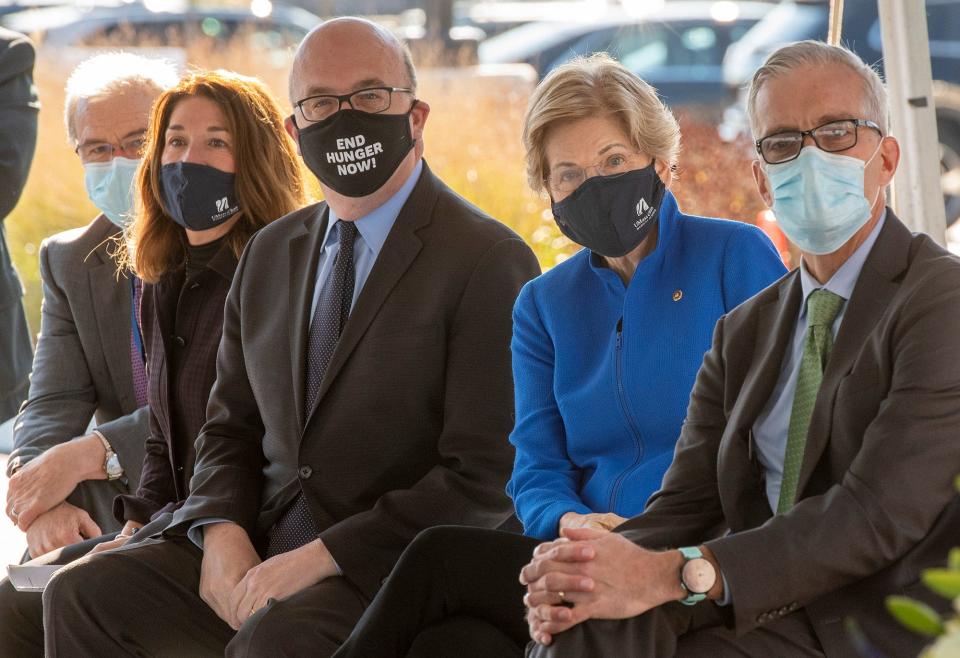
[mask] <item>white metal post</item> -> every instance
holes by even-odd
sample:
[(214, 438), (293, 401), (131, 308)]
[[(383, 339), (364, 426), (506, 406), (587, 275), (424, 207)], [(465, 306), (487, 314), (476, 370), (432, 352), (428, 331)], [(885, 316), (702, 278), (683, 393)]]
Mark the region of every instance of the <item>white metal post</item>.
[(842, 22), (843, 16), (844, 0), (830, 0), (829, 22), (828, 35), (828, 43), (831, 45), (840, 45), (842, 34)]
[(881, 27), (885, 74), (891, 105), (891, 133), (898, 139), (901, 149), (901, 159), (892, 192), (892, 205), (897, 214), (912, 230), (927, 233), (939, 244), (945, 245), (946, 220), (940, 180), (939, 148), (932, 92), (932, 81), (925, 4), (922, 0), (878, 0)]

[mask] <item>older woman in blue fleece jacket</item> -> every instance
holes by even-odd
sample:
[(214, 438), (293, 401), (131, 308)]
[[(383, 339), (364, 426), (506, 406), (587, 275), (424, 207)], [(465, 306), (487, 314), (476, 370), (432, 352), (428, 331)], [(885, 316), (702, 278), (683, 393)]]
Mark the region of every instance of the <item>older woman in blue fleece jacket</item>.
[(512, 349), (517, 421), (509, 440), (516, 446), (515, 468), (508, 489), (527, 535), (545, 540), (557, 538), (561, 526), (611, 528), (642, 511), (649, 496), (658, 489), (673, 454), (696, 373), (710, 344), (715, 320), (781, 276), (785, 270), (769, 240), (755, 227), (742, 223), (684, 215), (671, 193), (664, 191), (656, 224), (638, 249), (649, 251), (642, 259), (606, 257), (587, 248), (524, 287), (515, 306)]
[(694, 380), (718, 318), (781, 276), (785, 270), (769, 240), (755, 227), (730, 221), (683, 215), (669, 189), (680, 140), (678, 124), (650, 86), (603, 54), (558, 68), (541, 83), (531, 98), (524, 133), (529, 181), (535, 190), (547, 189), (559, 229), (586, 249), (525, 286), (515, 305), (513, 347), (517, 423), (509, 439), (516, 447), (515, 469), (508, 488), (528, 537), (489, 530), (454, 527), (433, 528), (420, 534), (404, 553), (390, 577), (337, 656), (521, 656), (528, 639), (519, 573), (540, 540), (557, 538), (561, 526), (587, 526), (610, 529), (640, 512), (670, 463)]

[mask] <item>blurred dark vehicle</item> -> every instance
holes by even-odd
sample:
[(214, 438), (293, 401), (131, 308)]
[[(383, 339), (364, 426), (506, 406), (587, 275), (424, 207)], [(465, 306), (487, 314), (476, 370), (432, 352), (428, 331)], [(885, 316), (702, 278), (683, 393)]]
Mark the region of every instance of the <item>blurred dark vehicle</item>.
[(318, 17), (300, 8), (271, 5), (267, 3), (263, 7), (269, 12), (257, 17), (250, 9), (226, 7), (189, 7), (179, 11), (153, 11), (140, 3), (113, 7), (91, 7), (65, 6), (25, 10), (0, 17), (0, 23), (13, 30), (38, 37), (43, 48), (85, 48), (147, 46), (178, 48), (200, 44), (215, 47), (242, 36), (249, 39), (250, 46), (269, 51), (284, 51), (296, 46), (311, 28), (321, 22)]
[[(727, 52), (723, 65), (724, 79), (732, 92), (738, 92), (737, 100), (725, 111), (720, 130), (723, 139), (731, 140), (750, 132), (745, 113), (746, 91), (753, 74), (769, 54), (789, 42), (807, 39), (826, 40), (828, 29), (829, 3), (825, 0), (790, 0), (777, 6)], [(960, 98), (960, 0), (925, 0), (939, 140), (945, 205), (948, 226), (960, 219)], [(876, 0), (845, 0), (841, 41), (869, 63), (874, 63), (882, 71), (881, 31)]]
[(479, 59), (481, 63), (523, 62), (532, 65), (542, 77), (574, 56), (606, 51), (654, 86), (672, 107), (724, 106), (736, 96), (724, 83), (721, 64), (726, 50), (769, 12), (774, 5), (755, 2), (690, 2), (668, 2), (659, 10), (639, 16), (625, 13), (621, 10), (609, 12), (596, 20), (573, 22), (540, 21), (515, 28), (479, 44)]

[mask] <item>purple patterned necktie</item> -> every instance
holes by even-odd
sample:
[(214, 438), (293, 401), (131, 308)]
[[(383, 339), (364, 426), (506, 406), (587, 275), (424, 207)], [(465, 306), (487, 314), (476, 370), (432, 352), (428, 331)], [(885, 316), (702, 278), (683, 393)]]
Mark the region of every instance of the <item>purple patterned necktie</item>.
[[(310, 327), (307, 354), (307, 367), (305, 393), (305, 415), (308, 419), (314, 407), (322, 380), (350, 313), (355, 285), (354, 246), (357, 229), (354, 223), (340, 220), (336, 223), (339, 239), (339, 249), (325, 285), (321, 292)], [(317, 532), (306, 499), (301, 491), (270, 531), (267, 553), (268, 558), (300, 547), (316, 538)]]
[(142, 282), (137, 276), (132, 276), (132, 302), (130, 344), (130, 352), (132, 372), (137, 409), (148, 404), (148, 384), (143, 353), (141, 350), (139, 337), (142, 336), (139, 329), (140, 305), (142, 290)]

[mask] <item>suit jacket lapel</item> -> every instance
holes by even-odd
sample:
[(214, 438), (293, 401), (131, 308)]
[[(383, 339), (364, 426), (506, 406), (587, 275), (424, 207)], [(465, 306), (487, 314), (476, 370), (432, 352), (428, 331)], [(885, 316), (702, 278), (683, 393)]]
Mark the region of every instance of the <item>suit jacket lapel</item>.
[(798, 483), (798, 496), (802, 494), (828, 442), (830, 435), (835, 398), (841, 381), (850, 372), (870, 333), (881, 319), (897, 289), (896, 277), (907, 267), (911, 234), (889, 209), (885, 224), (860, 273), (847, 307), (826, 367), (812, 415)]
[(738, 399), (743, 400), (743, 406), (737, 410), (737, 417), (732, 420), (736, 429), (745, 433), (751, 429), (774, 389), (780, 375), (785, 354), (791, 340), (799, 311), (802, 294), (798, 271), (796, 270), (779, 283), (779, 296), (759, 310), (755, 335), (754, 352), (751, 362), (756, 365), (746, 377)]
[(310, 410), (307, 422), (319, 404), (388, 296), (414, 260), (423, 246), (416, 234), (417, 230), (431, 222), (434, 205), (437, 201), (439, 184), (425, 163), (420, 178), (402, 209), (381, 250), (374, 266), (357, 300), (337, 345), (321, 384), (314, 410)]
[(798, 272), (794, 271), (780, 282), (777, 296), (757, 311), (750, 371), (745, 376), (744, 382), (730, 415), (719, 459), (719, 484), (729, 527), (734, 531), (760, 524), (772, 514), (752, 459), (755, 448), (753, 444), (753, 426), (775, 388), (782, 369), (783, 360), (791, 341), (802, 295)]
[(301, 226), (295, 231), (289, 242), (289, 310), (291, 321), (289, 325), (289, 332), (293, 394), (299, 427), (304, 427), (306, 414), (305, 409), (305, 388), (306, 366), (311, 305), (316, 281), (316, 271), (320, 256), (329, 216), (326, 204), (321, 204), (314, 215), (305, 220)]
[(115, 391), (123, 409), (135, 410), (137, 406), (132, 384), (133, 380), (130, 352), (132, 290), (129, 279), (124, 276), (118, 283), (117, 263), (111, 256), (106, 242), (99, 245), (87, 258), (96, 261), (88, 269), (91, 305), (96, 321), (102, 349)]

